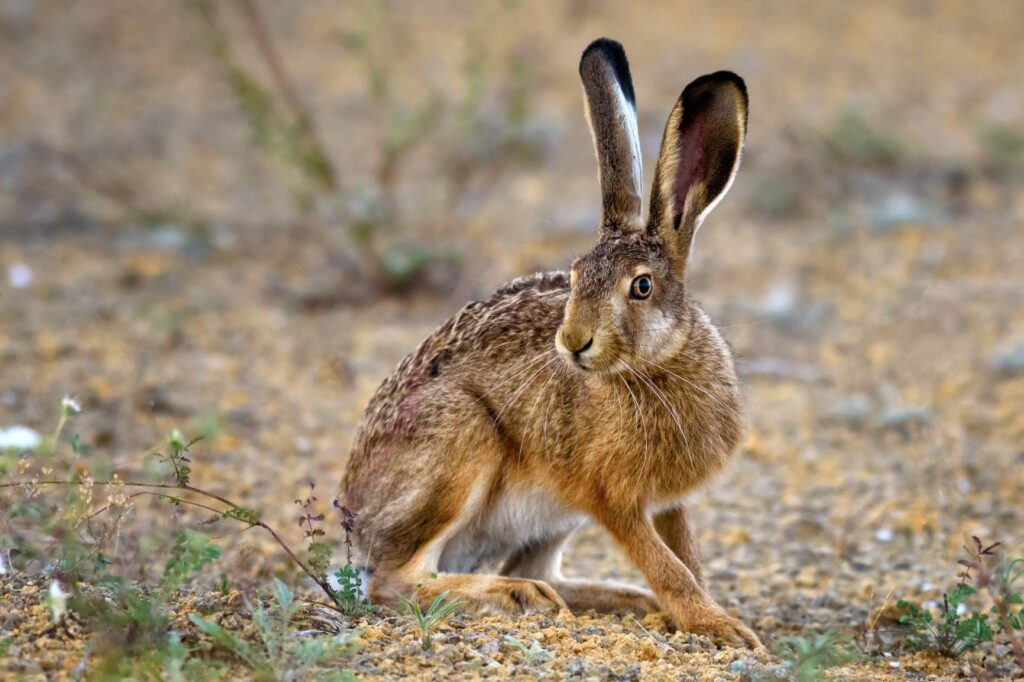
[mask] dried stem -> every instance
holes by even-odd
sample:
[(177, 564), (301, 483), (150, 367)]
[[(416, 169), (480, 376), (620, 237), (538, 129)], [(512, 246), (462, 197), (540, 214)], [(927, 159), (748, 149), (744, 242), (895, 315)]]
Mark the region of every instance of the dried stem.
[[(225, 497), (188, 485), (167, 484), (131, 481), (96, 481), (95, 485), (122, 485), (128, 487), (137, 487), (163, 489), (183, 490), (218, 501), (232, 509), (244, 509)], [(294, 563), (298, 566), (333, 600), (333, 593), (328, 583), (313, 572), (306, 563), (301, 560), (273, 528), (259, 519), (255, 519), (253, 526), (258, 526), (270, 534), (277, 543), (287, 554)], [(0, 484), (0, 489), (29, 485), (79, 485), (78, 481), (52, 479), (43, 481), (27, 481), (9, 482)], [(224, 511), (196, 502), (167, 495), (161, 495), (180, 502), (207, 509), (223, 516)], [(108, 510), (111, 505), (106, 505), (92, 514), (89, 519)], [(154, 495), (159, 493), (148, 493)]]

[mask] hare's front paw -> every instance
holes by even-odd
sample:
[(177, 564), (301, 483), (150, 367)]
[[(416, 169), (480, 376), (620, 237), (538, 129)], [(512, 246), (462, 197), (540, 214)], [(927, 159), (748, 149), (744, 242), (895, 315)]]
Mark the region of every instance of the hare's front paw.
[(737, 619), (731, 616), (714, 603), (696, 610), (691, 610), (679, 624), (680, 628), (688, 632), (706, 636), (713, 640), (716, 644), (740, 647), (748, 647), (754, 650), (763, 649), (763, 645), (753, 631)]

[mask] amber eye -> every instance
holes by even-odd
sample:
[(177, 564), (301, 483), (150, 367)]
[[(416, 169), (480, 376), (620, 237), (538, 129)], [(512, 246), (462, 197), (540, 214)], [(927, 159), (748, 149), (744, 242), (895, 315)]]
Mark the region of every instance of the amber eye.
[(637, 277), (632, 281), (630, 289), (630, 298), (640, 300), (649, 298), (653, 290), (653, 281), (650, 275), (645, 274)]

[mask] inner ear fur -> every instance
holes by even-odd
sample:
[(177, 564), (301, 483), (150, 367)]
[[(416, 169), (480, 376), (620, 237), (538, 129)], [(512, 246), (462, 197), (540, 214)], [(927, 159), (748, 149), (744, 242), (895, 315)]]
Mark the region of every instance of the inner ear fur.
[(728, 191), (738, 168), (746, 133), (748, 97), (743, 79), (731, 72), (721, 71), (695, 79), (683, 91), (668, 118), (656, 168), (652, 191), (648, 232), (660, 238), (685, 265), (694, 235), (705, 217)]

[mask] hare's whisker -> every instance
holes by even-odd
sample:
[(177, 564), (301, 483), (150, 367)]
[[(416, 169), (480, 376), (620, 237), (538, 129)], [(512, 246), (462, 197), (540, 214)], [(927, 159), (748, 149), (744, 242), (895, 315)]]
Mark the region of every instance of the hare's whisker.
[(635, 370), (625, 362), (628, 369), (649, 387), (666, 409), (675, 422), (678, 431), (683, 440), (684, 447), (686, 451), (688, 460), (693, 467), (693, 462), (692, 453), (689, 447), (688, 440), (682, 425), (677, 411), (671, 405), (663, 391), (655, 385), (650, 378)]
[(623, 377), (619, 375), (620, 381), (630, 395), (636, 409), (636, 413), (639, 417), (643, 429), (644, 437), (644, 448), (645, 458), (649, 445), (648, 434), (646, 424), (639, 401)]
[[(558, 396), (558, 386), (556, 385), (551, 392), (551, 393), (544, 416), (543, 435), (543, 440), (544, 448), (546, 455), (549, 451), (548, 438), (548, 421), (550, 416), (551, 408), (555, 398)], [(562, 365), (557, 365), (554, 374), (557, 375), (564, 370)]]
[(707, 389), (673, 372), (667, 368), (655, 362), (642, 358), (641, 360), (669, 374), (685, 383), (692, 388), (701, 392), (713, 402), (717, 405), (721, 405), (722, 403), (721, 399), (708, 391)]
[(512, 394), (496, 415), (494, 419), (495, 423), (500, 423), (502, 419), (518, 398), (532, 383), (537, 376), (540, 373), (554, 362), (561, 360), (557, 354), (555, 356), (544, 363), (525, 380), (520, 385)]
[(509, 382), (529, 371), (545, 358), (544, 357), (551, 351), (546, 350), (535, 356), (523, 365), (514, 367), (506, 373), (498, 376), (499, 378), (506, 377), (499, 383), (494, 385), (480, 396), (482, 398), (487, 396)]
[(531, 431), (533, 424), (533, 415), (540, 400), (545, 395), (545, 391), (552, 380), (557, 374), (558, 368), (555, 369), (541, 387), (537, 397), (530, 411), (524, 426), (524, 431), (520, 440), (520, 447), (518, 461), (521, 466), (523, 450), (527, 436)]

